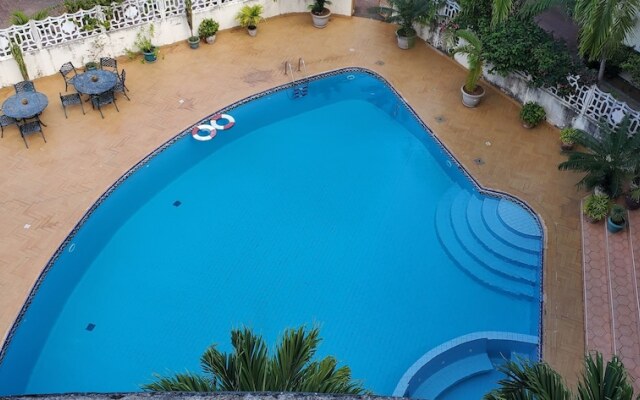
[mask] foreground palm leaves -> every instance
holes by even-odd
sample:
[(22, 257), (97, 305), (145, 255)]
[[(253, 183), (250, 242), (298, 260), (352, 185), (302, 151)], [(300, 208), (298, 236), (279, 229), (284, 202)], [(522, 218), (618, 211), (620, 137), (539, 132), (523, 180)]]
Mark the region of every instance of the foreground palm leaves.
[(601, 353), (591, 354), (585, 358), (585, 369), (578, 384), (578, 392), (575, 396), (566, 386), (561, 376), (547, 364), (543, 362), (533, 362), (526, 360), (519, 362), (510, 361), (500, 368), (507, 377), (497, 383), (501, 386), (485, 396), (483, 400), (567, 400), (571, 399), (586, 400), (633, 400), (633, 390), (626, 369), (620, 360), (615, 355), (605, 366)]
[(155, 382), (142, 386), (145, 391), (187, 391), (191, 392), (244, 391), (256, 392), (269, 391), (333, 393), (362, 394), (366, 393), (359, 382), (352, 380), (350, 368), (346, 366), (337, 367), (337, 360), (333, 357), (329, 356), (319, 361), (312, 361), (320, 341), (318, 328), (314, 328), (307, 332), (304, 327), (286, 330), (275, 350), (275, 354), (270, 355), (267, 347), (261, 336), (254, 335), (252, 331), (246, 328), (231, 331), (232, 353), (221, 353), (214, 344), (208, 348), (201, 357), (200, 362), (205, 375), (201, 375), (190, 372), (180, 373), (170, 377), (156, 376)]

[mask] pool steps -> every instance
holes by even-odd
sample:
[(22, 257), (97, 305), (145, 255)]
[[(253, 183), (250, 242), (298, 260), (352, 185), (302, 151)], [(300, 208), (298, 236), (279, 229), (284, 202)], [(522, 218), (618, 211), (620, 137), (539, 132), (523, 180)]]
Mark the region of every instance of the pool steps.
[(445, 250), (458, 266), (478, 281), (497, 290), (516, 296), (534, 299), (540, 295), (538, 286), (541, 245), (538, 226), (529, 213), (507, 200), (487, 197), (464, 190), (457, 186), (452, 186), (443, 196), (437, 208), (435, 221), (438, 237)]
[(486, 352), (483, 352), (478, 354), (474, 354), (456, 361), (443, 367), (420, 384), (411, 394), (411, 398), (426, 399), (436, 399), (444, 391), (460, 382), (480, 374), (493, 371), (494, 367)]
[(431, 400), (436, 400), (450, 389), (463, 382), (486, 373), (493, 373), (497, 366), (503, 364), (507, 359), (518, 360), (523, 358), (536, 359), (539, 340), (537, 336), (500, 331), (479, 331), (460, 336), (452, 339), (433, 348), (423, 355), (410, 366), (400, 379), (393, 393), (393, 397), (407, 397)]

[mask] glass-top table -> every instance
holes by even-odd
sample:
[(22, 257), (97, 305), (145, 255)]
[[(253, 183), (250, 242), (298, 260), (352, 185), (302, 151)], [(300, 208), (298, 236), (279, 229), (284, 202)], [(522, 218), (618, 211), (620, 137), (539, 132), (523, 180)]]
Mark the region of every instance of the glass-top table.
[(77, 91), (84, 94), (95, 95), (105, 92), (115, 87), (117, 80), (117, 75), (113, 72), (102, 70), (92, 70), (78, 75), (73, 78), (73, 84)]
[(48, 106), (48, 98), (43, 93), (37, 92), (20, 92), (6, 99), (2, 105), (2, 110), (4, 114), (15, 119), (21, 119), (30, 118), (40, 114)]

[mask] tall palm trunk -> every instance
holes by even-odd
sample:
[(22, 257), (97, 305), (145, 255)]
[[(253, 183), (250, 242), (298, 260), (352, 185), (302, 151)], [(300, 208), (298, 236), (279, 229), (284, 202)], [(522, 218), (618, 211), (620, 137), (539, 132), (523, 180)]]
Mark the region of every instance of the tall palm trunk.
[(600, 61), (599, 69), (597, 78), (599, 82), (603, 80), (605, 71), (606, 63), (606, 59), (604, 58), (603, 57)]

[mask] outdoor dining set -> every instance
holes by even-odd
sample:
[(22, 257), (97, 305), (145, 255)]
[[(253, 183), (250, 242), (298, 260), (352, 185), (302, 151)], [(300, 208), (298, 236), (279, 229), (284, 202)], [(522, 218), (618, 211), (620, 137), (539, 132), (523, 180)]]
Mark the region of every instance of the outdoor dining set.
[[(116, 93), (121, 93), (129, 100), (127, 93), (128, 89), (125, 84), (126, 76), (125, 70), (118, 72), (117, 60), (104, 56), (100, 61), (100, 68), (79, 73), (71, 62), (64, 63), (59, 72), (64, 79), (65, 87), (65, 94), (59, 93), (65, 117), (68, 118), (67, 107), (74, 105), (80, 105), (84, 116), (85, 112), (83, 102), (90, 101), (93, 109), (97, 109), (104, 119), (102, 107), (112, 103), (119, 113), (116, 101)], [(37, 91), (32, 81), (23, 81), (14, 85), (15, 93), (3, 102), (0, 117), (0, 125), (1, 133), (0, 137), (4, 137), (4, 128), (13, 125), (17, 126), (27, 148), (29, 147), (26, 138), (30, 134), (39, 132), (46, 144), (46, 140), (42, 127), (47, 127), (39, 117), (48, 105), (48, 99), (46, 95)], [(75, 90), (69, 94), (70, 85)], [(88, 97), (83, 99), (83, 95)]]

